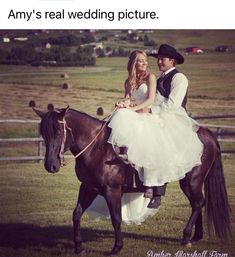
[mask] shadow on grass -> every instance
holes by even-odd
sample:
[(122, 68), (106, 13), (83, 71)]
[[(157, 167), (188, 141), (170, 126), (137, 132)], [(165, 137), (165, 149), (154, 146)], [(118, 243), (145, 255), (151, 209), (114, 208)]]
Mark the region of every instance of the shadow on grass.
[[(30, 247), (36, 247), (55, 248), (60, 247), (73, 251), (74, 244), (73, 243), (73, 230), (72, 226), (59, 226), (41, 227), (36, 225), (30, 224), (18, 223), (12, 224), (0, 224), (0, 247), (5, 247), (14, 249), (18, 249)], [(95, 229), (95, 230), (88, 228), (83, 228), (81, 232), (82, 234), (83, 242), (101, 241), (107, 239), (111, 239), (114, 243), (114, 232), (111, 230), (101, 230)], [(167, 237), (159, 237), (150, 235), (125, 232), (122, 232), (123, 238), (135, 240), (139, 240), (159, 243), (160, 244), (167, 244), (172, 243), (179, 244), (179, 239), (175, 238)]]

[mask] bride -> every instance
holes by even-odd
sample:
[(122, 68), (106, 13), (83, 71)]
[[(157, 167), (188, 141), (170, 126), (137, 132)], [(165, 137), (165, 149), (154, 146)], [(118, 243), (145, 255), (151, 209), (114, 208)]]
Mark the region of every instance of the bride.
[[(117, 102), (118, 109), (110, 121), (109, 126), (113, 129), (108, 142), (114, 145), (121, 147), (125, 146), (127, 150), (126, 154), (129, 162), (139, 171), (140, 178), (143, 182), (145, 186), (161, 186), (168, 182), (180, 180), (195, 166), (201, 163), (202, 144), (193, 129), (194, 122), (187, 114), (183, 107), (175, 106), (175, 108), (168, 109), (159, 107), (157, 112), (152, 113), (151, 109), (154, 107), (156, 92), (156, 80), (155, 76), (147, 71), (148, 62), (146, 54), (141, 51), (135, 51), (131, 53), (128, 64), (128, 68), (129, 76), (125, 83), (125, 100)], [(141, 172), (143, 167), (144, 172)]]
[[(168, 182), (177, 181), (183, 178), (187, 172), (196, 166), (201, 164), (202, 144), (198, 138), (194, 129), (195, 121), (190, 118), (183, 107), (176, 106), (170, 109), (162, 108), (160, 104), (156, 111), (152, 111), (156, 102), (156, 79), (154, 75), (148, 72), (148, 63), (146, 54), (142, 51), (136, 50), (131, 53), (127, 68), (129, 75), (125, 83), (125, 95), (124, 99), (117, 102), (116, 105), (118, 109), (112, 117), (109, 126), (112, 130), (108, 142), (112, 144), (116, 150), (119, 147), (126, 150), (125, 154), (128, 161), (138, 172), (140, 179), (146, 188), (154, 186), (161, 186)], [(152, 213), (146, 207), (146, 198), (139, 194), (132, 203), (129, 195), (128, 198), (123, 197), (123, 204), (122, 213), (124, 221), (131, 221), (132, 217), (140, 222)], [(138, 205), (138, 216), (135, 212)], [(123, 157), (123, 153), (119, 156)], [(128, 212), (128, 217), (125, 216)]]

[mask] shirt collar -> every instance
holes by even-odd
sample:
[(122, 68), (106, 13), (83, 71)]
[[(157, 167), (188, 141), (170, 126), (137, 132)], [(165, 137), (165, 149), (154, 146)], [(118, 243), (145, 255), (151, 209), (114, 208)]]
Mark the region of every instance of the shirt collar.
[(173, 67), (168, 70), (164, 72), (163, 71), (164, 76), (171, 72), (171, 71), (175, 69), (175, 67)]

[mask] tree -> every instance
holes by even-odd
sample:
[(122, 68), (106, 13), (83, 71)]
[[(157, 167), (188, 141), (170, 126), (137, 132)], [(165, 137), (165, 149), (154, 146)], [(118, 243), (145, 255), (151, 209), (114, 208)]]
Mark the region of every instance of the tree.
[(25, 63), (29, 63), (35, 59), (36, 54), (37, 54), (35, 49), (31, 46), (25, 45), (27, 46), (22, 47), (18, 47), (12, 48), (8, 56), (8, 60), (15, 61), (20, 61)]
[(8, 52), (6, 50), (0, 49), (0, 60), (5, 60), (7, 58), (8, 54)]
[(62, 46), (57, 46), (59, 47), (55, 47), (51, 48), (50, 55), (49, 53), (50, 60), (61, 61), (63, 62), (70, 61), (70, 56), (69, 52), (67, 48)]
[(92, 46), (85, 46), (83, 47), (79, 46), (76, 51), (77, 52), (73, 55), (73, 59), (77, 64), (82, 65), (95, 65), (96, 59), (94, 56), (94, 50)]

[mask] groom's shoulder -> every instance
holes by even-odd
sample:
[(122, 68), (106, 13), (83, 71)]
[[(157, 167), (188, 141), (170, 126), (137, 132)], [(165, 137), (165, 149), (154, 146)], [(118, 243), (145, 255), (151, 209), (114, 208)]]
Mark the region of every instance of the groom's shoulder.
[(175, 80), (179, 80), (188, 82), (188, 80), (185, 74), (181, 72), (178, 71), (173, 77), (172, 79)]

